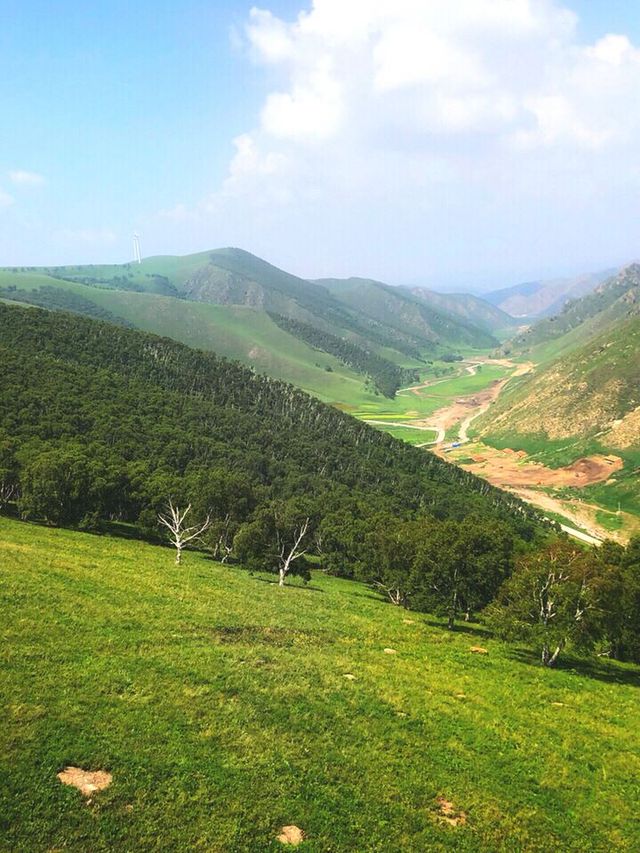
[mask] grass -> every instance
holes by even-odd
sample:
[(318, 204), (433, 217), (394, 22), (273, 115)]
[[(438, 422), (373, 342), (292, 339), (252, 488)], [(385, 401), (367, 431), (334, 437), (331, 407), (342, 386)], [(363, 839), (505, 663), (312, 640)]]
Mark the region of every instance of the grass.
[(376, 425), (378, 429), (386, 432), (394, 437), (412, 445), (416, 445), (428, 443), (434, 440), (437, 434), (436, 430), (410, 428)]
[[(13, 851), (73, 850), (276, 851), (279, 827), (294, 822), (308, 833), (302, 851), (351, 851), (636, 850), (640, 844), (636, 807), (640, 791), (639, 669), (614, 663), (570, 661), (558, 671), (543, 671), (528, 652), (505, 646), (472, 625), (447, 633), (435, 619), (394, 609), (361, 585), (315, 573), (311, 584), (280, 590), (266, 580), (189, 553), (178, 569), (169, 550), (140, 543), (44, 528), (0, 518), (2, 645), (0, 691), (6, 716), (0, 731), (0, 848)], [(68, 763), (113, 772), (113, 785), (86, 804), (75, 790), (60, 785), (55, 774)], [(453, 828), (438, 819), (438, 796), (444, 796), (467, 814), (467, 824)], [(487, 647), (489, 655), (469, 654), (475, 643)]]
[[(457, 398), (470, 395), (482, 390), (496, 380), (504, 378), (511, 371), (499, 365), (483, 365), (473, 376), (461, 368), (461, 372), (455, 376), (442, 379), (434, 379), (433, 384), (415, 393), (407, 391), (400, 391), (394, 400), (381, 399), (363, 404), (354, 414), (360, 418), (391, 419), (413, 419), (427, 417), (452, 402)], [(431, 376), (425, 373), (425, 378), (431, 380)]]

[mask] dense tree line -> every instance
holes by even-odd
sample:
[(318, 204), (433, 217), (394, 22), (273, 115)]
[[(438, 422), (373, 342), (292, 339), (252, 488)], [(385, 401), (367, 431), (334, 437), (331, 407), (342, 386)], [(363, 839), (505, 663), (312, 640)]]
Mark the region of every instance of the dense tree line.
[(134, 328), (134, 324), (127, 320), (114, 314), (105, 308), (77, 293), (46, 285), (27, 290), (18, 290), (14, 284), (6, 287), (0, 287), (0, 297), (53, 310), (61, 310), (83, 315), (110, 323)]
[[(164, 339), (66, 314), (0, 305), (0, 344), (4, 376), (0, 391), (0, 440), (13, 460), (3, 465), (20, 476), (22, 511), (55, 523), (78, 523), (85, 515), (136, 522), (184, 484), (222, 476), (250, 483), (255, 502), (309, 495), (322, 501), (326, 512), (347, 504), (388, 509), (402, 516), (421, 511), (442, 518), (462, 518), (472, 511), (507, 520), (521, 538), (532, 538), (537, 527), (536, 513), (523, 503), (431, 455), (397, 441), (283, 383), (253, 373), (242, 366)], [(59, 483), (55, 490), (43, 486), (49, 477)]]
[(319, 350), (333, 355), (356, 372), (369, 377), (377, 389), (386, 397), (393, 398), (397, 390), (405, 385), (418, 381), (419, 377), (417, 370), (403, 368), (356, 344), (301, 321), (270, 312), (273, 321), (283, 330)]
[(640, 537), (634, 537), (626, 548), (611, 541), (596, 549), (586, 549), (565, 541), (558, 541), (541, 550), (531, 552), (517, 562), (513, 572), (503, 583), (485, 613), (486, 621), (505, 639), (528, 642), (536, 648), (544, 665), (553, 666), (566, 648), (589, 651), (619, 659), (640, 662)]

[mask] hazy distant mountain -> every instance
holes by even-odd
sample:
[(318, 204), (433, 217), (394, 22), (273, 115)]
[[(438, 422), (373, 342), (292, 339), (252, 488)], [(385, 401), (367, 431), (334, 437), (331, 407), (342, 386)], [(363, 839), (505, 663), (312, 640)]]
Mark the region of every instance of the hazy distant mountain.
[(509, 329), (513, 330), (517, 325), (517, 321), (502, 309), (492, 304), (482, 297), (465, 293), (441, 293), (422, 287), (413, 287), (409, 289), (413, 295), (434, 308), (445, 311), (462, 319), (484, 328), (493, 334), (505, 333)]
[(541, 319), (505, 345), (505, 350), (513, 354), (530, 354), (536, 360), (545, 360), (570, 351), (630, 316), (640, 312), (640, 264), (632, 264), (600, 284), (588, 295), (568, 302), (558, 315)]
[(614, 268), (595, 273), (586, 274), (570, 278), (561, 278), (528, 282), (482, 294), (485, 300), (513, 317), (525, 319), (549, 316), (559, 313), (568, 301), (590, 293), (601, 283), (616, 272)]

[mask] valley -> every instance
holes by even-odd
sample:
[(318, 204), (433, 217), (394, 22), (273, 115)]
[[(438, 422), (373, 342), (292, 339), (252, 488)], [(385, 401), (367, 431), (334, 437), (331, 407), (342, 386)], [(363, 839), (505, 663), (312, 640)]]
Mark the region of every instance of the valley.
[[(486, 353), (458, 363), (456, 376), (443, 379), (427, 379), (418, 385), (398, 391), (394, 413), (384, 406), (373, 417), (370, 408), (356, 413), (368, 423), (416, 446), (428, 448), (439, 456), (536, 506), (573, 536), (593, 545), (609, 538), (623, 542), (640, 531), (640, 518), (634, 513), (608, 509), (605, 505), (586, 498), (584, 490), (594, 486), (615, 485), (616, 477), (624, 468), (624, 459), (614, 454), (593, 453), (564, 465), (551, 467), (538, 461), (525, 450), (508, 447), (496, 448), (484, 442), (473, 429), (474, 422), (484, 414), (491, 423), (491, 409), (511, 382), (532, 372), (536, 366), (530, 361), (515, 362), (505, 358), (492, 358)], [(472, 384), (477, 390), (469, 391), (470, 376), (474, 377)]]
[[(532, 503), (573, 530), (597, 540), (610, 536), (625, 542), (638, 528), (640, 501), (637, 484), (638, 420), (633, 388), (640, 337), (640, 323), (632, 319), (640, 280), (640, 268), (633, 265), (608, 278), (606, 273), (521, 286), (487, 295), (485, 300), (466, 294), (439, 294), (424, 288), (391, 287), (381, 282), (358, 278), (305, 281), (239, 249), (219, 249), (190, 256), (146, 258), (139, 264), (82, 267), (8, 268), (0, 271), (0, 298), (8, 304), (29, 304), (76, 313), (162, 335), (240, 361), (254, 371), (291, 384), (410, 445), (425, 448)], [(533, 313), (526, 328), (501, 308)], [(589, 476), (576, 475), (574, 464), (586, 459)], [(616, 461), (599, 467), (601, 456)]]

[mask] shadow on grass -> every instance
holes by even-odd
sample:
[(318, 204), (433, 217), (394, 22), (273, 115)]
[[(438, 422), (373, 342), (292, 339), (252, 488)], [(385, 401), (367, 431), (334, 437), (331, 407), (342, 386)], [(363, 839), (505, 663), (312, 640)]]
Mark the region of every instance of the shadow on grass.
[[(314, 586), (310, 584), (295, 583), (287, 582), (284, 587), (285, 590), (310, 591), (324, 593), (323, 589)], [(249, 575), (254, 580), (276, 586), (278, 586), (278, 581), (271, 578), (254, 575)]]
[[(605, 659), (583, 659), (568, 655), (560, 657), (553, 670), (562, 672), (571, 673), (601, 681), (607, 683), (632, 686), (640, 688), (640, 667), (630, 664), (624, 664)], [(530, 650), (521, 648), (511, 650), (509, 657), (521, 664), (532, 666), (543, 669), (538, 656)]]
[[(455, 634), (462, 634), (485, 638), (491, 638), (495, 636), (491, 631), (474, 623), (472, 624), (462, 622), (460, 623), (455, 623), (453, 629), (448, 629), (445, 621), (436, 619), (432, 617), (428, 617), (421, 620), (425, 625)], [(423, 614), (415, 614), (420, 616)]]

